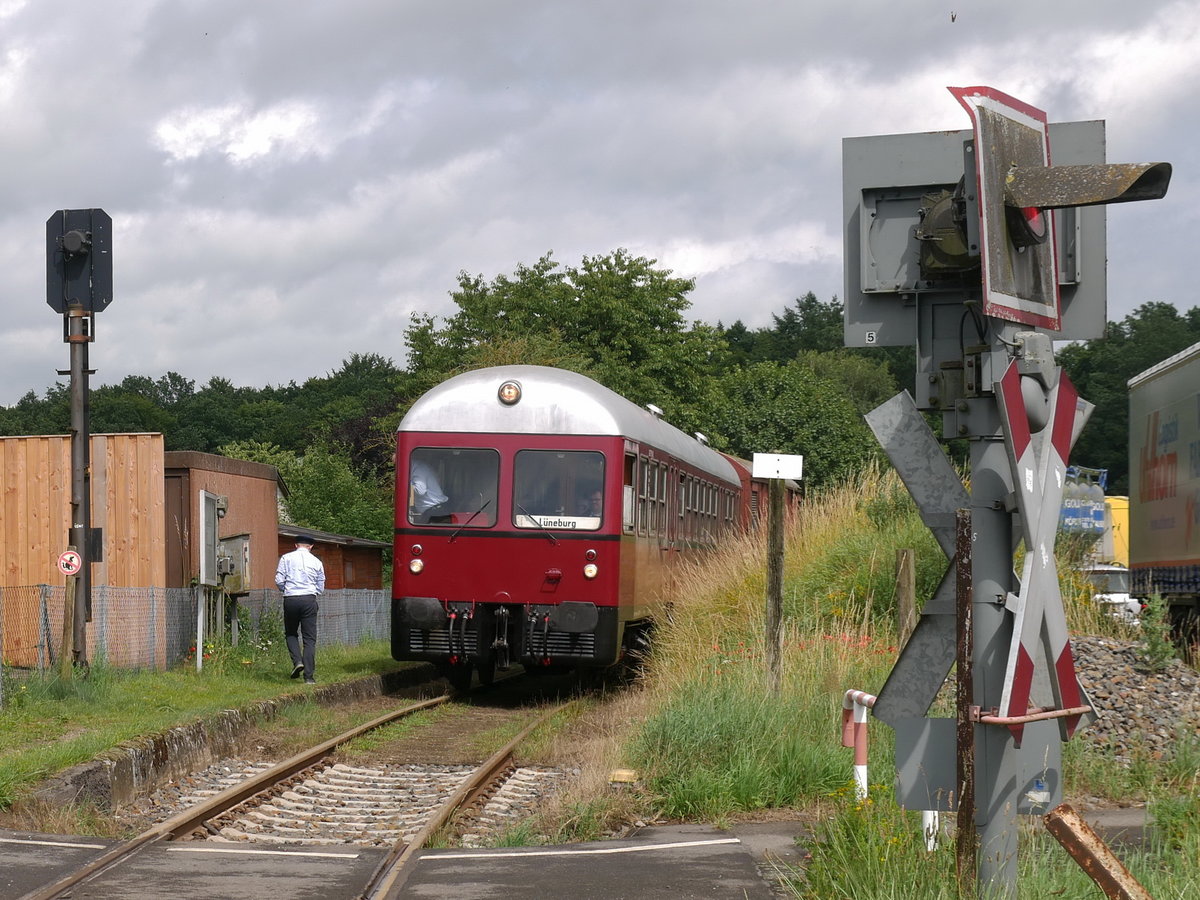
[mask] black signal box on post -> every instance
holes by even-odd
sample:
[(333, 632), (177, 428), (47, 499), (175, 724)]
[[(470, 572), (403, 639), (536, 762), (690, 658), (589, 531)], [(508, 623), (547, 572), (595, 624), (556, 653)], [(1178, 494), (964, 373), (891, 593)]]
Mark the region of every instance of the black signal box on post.
[(103, 209), (58, 210), (47, 221), (47, 304), (57, 312), (64, 314), (73, 303), (78, 302), (84, 311), (95, 313), (104, 310), (113, 299), (113, 281), (111, 236), (112, 224), (110, 216)]

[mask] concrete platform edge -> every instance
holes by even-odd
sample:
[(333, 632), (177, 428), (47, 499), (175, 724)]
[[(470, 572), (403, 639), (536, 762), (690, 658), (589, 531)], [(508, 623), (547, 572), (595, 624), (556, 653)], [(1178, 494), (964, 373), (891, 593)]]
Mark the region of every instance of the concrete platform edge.
[(272, 719), (279, 711), (291, 704), (312, 698), (325, 705), (358, 700), (394, 692), (434, 677), (433, 666), (421, 664), (393, 672), (301, 690), (270, 700), (261, 701), (242, 708), (224, 710), (220, 713), (121, 745), (88, 762), (77, 765), (52, 776), (34, 791), (34, 797), (41, 802), (58, 805), (89, 801), (109, 810), (122, 806), (157, 789), (169, 781), (203, 768), (224, 757), (238, 754), (241, 737), (255, 724)]

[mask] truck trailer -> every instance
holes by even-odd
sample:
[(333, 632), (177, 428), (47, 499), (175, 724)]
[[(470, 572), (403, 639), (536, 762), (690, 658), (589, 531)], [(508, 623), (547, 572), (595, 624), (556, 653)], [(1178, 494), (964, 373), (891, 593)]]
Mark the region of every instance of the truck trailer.
[(1190, 646), (1200, 637), (1200, 342), (1129, 379), (1130, 405), (1130, 566), (1133, 596), (1145, 599), (1156, 593), (1166, 599), (1177, 634)]

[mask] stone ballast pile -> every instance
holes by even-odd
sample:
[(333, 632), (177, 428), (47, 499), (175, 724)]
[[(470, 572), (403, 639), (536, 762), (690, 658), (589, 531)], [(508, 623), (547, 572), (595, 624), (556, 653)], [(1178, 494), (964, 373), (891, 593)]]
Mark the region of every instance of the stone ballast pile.
[(1200, 673), (1176, 658), (1161, 672), (1149, 672), (1139, 641), (1089, 636), (1074, 636), (1072, 642), (1078, 675), (1099, 716), (1098, 720), (1079, 733), (1080, 737), (1112, 752), (1117, 759), (1125, 762), (1139, 756), (1160, 759), (1172, 756), (1180, 730), (1195, 736), (1200, 730)]

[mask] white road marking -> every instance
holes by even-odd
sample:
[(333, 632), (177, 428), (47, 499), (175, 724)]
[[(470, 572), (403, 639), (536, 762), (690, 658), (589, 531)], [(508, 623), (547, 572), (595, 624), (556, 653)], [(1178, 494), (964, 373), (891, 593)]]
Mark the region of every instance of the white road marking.
[(206, 845), (193, 847), (187, 846), (169, 846), (165, 849), (169, 852), (202, 853), (217, 853), (251, 855), (279, 855), (317, 857), (341, 859), (357, 859), (360, 854), (356, 853), (334, 853), (311, 851), (286, 851), (270, 849), (247, 849)]
[(669, 849), (741, 843), (738, 838), (704, 840), (650, 844), (617, 848), (561, 849), (534, 851), (501, 851), (466, 853), (440, 853), (419, 858), (423, 860), (467, 859), (484, 858), (556, 856), (633, 853)]

